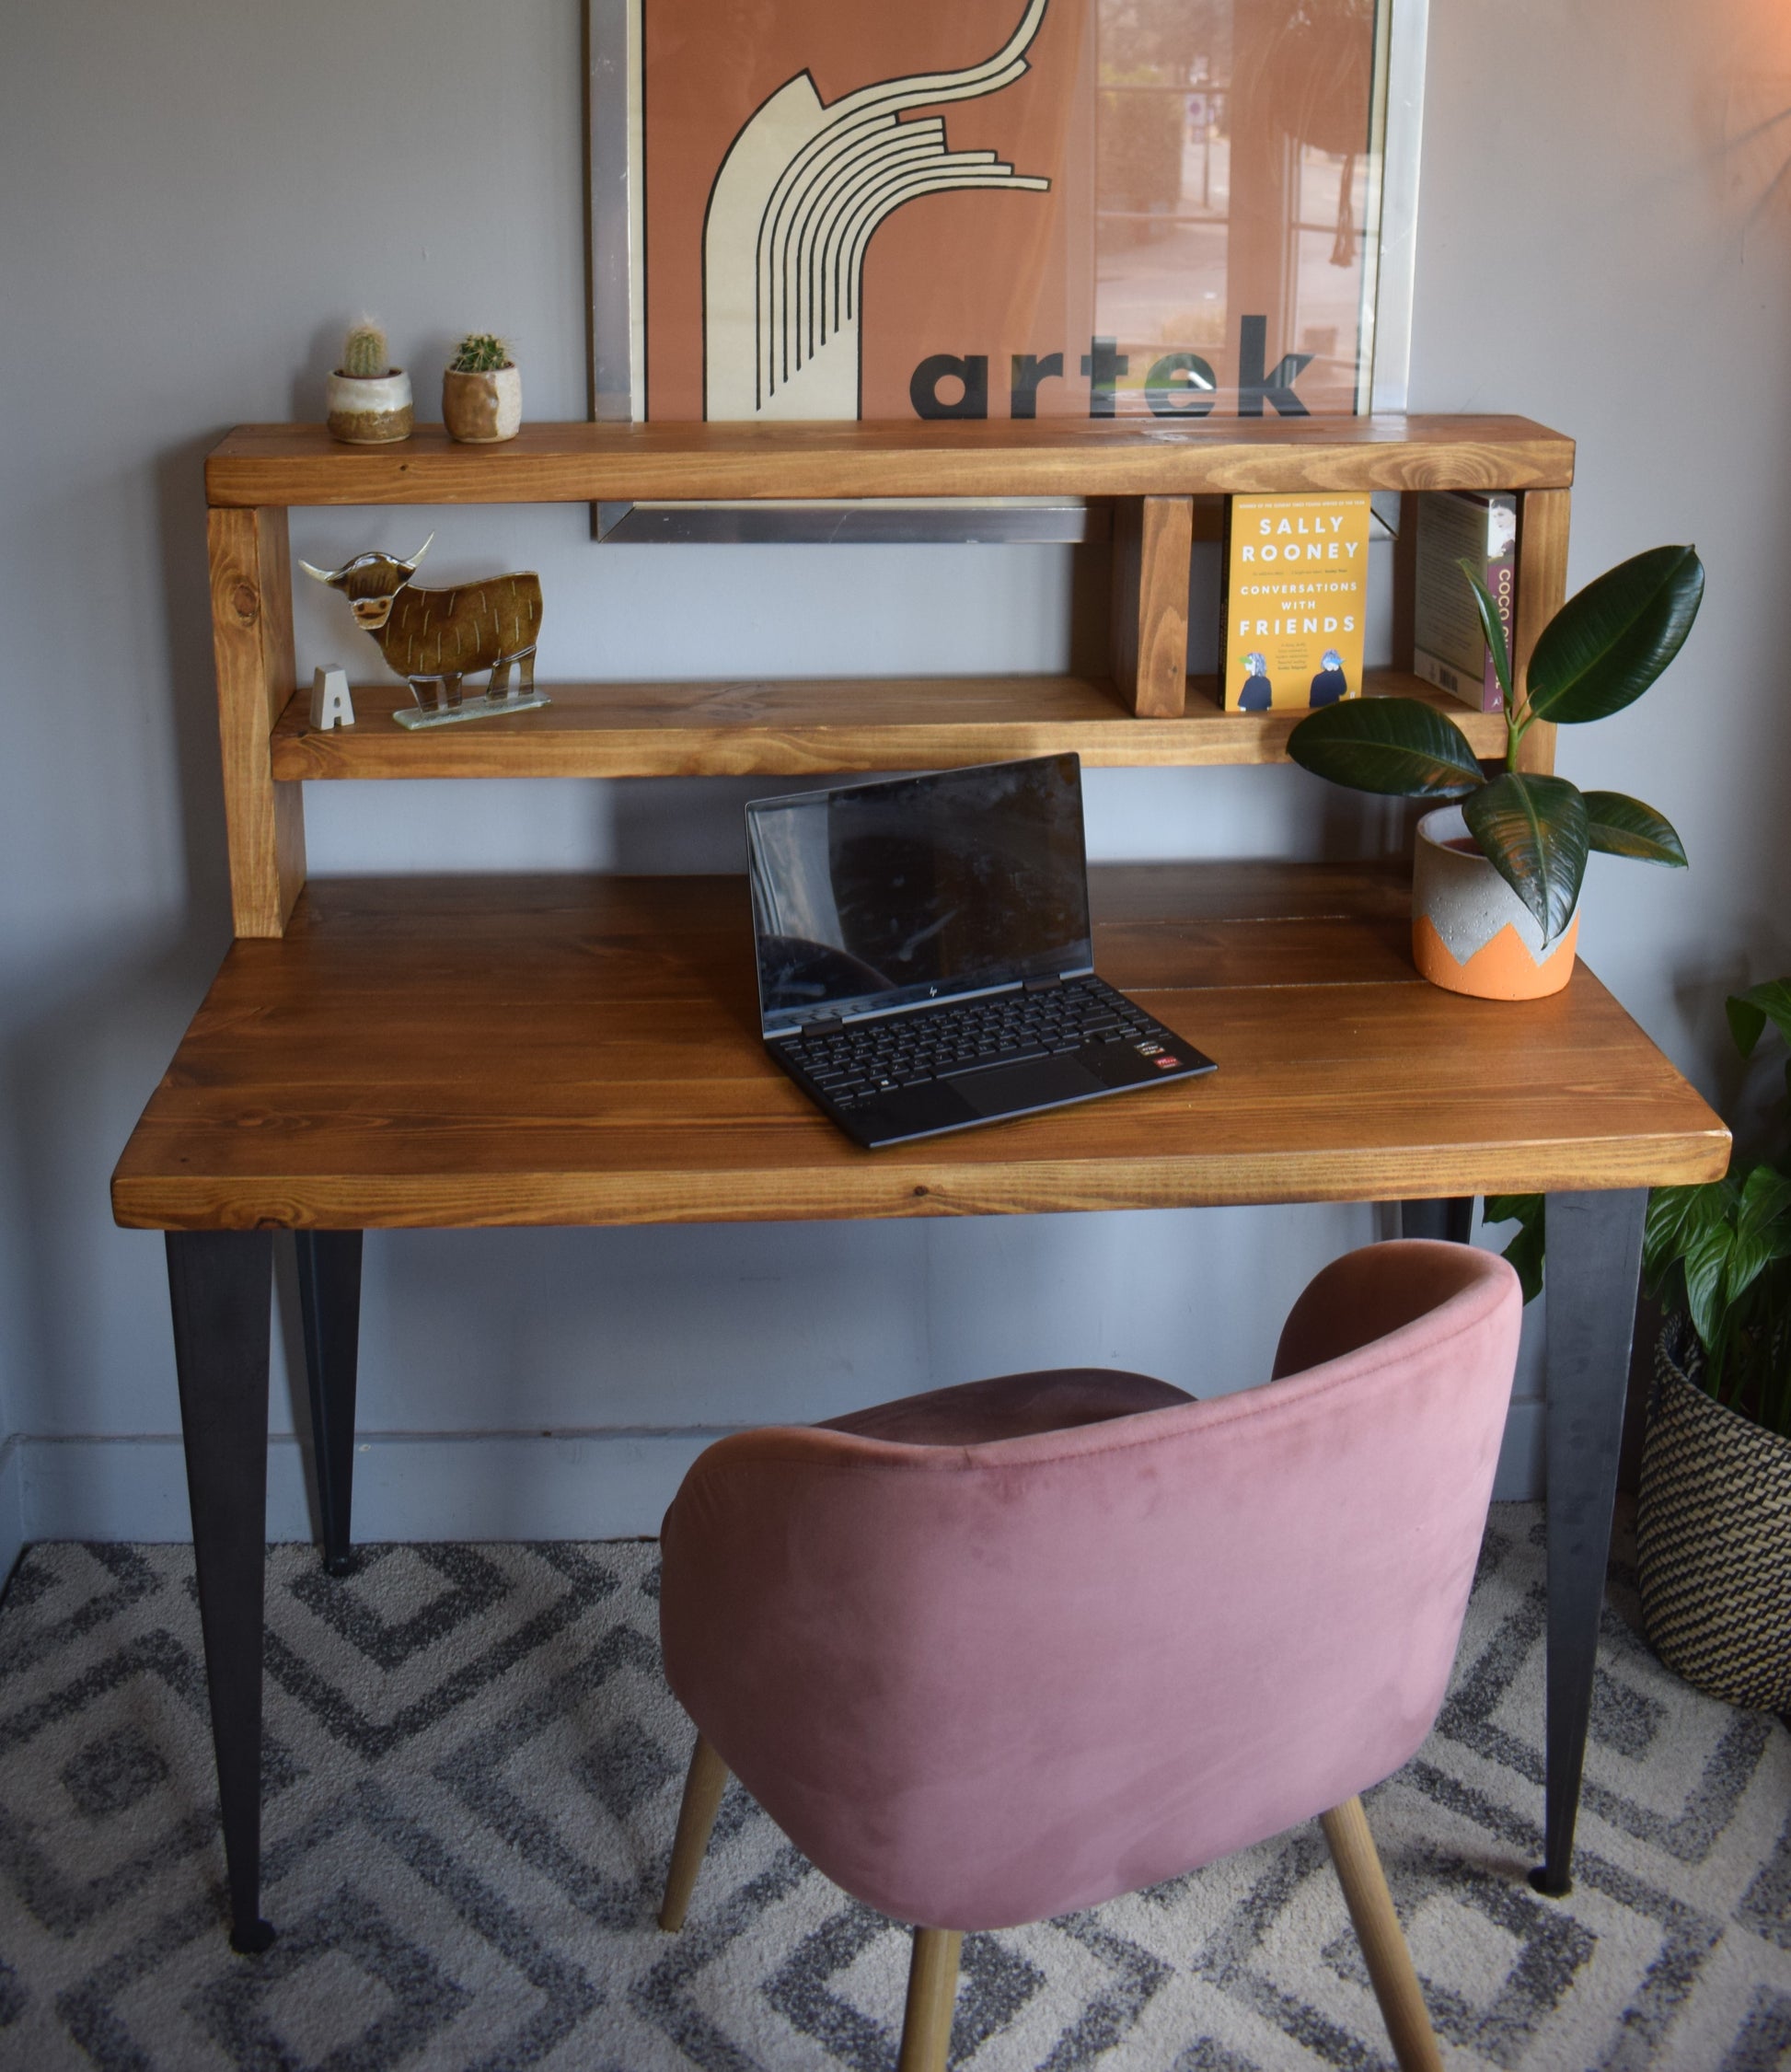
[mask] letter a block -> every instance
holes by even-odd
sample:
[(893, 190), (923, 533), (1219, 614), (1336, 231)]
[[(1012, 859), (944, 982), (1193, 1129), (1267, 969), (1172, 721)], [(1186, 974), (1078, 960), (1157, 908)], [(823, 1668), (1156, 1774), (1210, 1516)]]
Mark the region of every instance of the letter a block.
[(355, 718), (346, 671), (341, 667), (332, 666), (315, 669), (308, 720), (312, 729), (324, 730), (354, 725)]

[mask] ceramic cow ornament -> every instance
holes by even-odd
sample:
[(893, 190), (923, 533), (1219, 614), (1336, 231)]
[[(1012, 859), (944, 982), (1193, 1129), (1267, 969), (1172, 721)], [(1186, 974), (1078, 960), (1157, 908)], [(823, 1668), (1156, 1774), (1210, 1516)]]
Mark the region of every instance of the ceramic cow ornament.
[[(306, 573), (347, 596), (357, 625), (373, 636), (388, 666), (409, 681), (419, 712), (397, 715), (411, 724), (548, 702), (533, 691), (533, 669), (543, 605), (539, 579), (535, 573), (510, 573), (441, 590), (412, 587), (411, 579), (433, 537), (408, 561), (377, 551), (364, 552), (331, 573), (300, 561)], [(490, 671), (485, 699), (473, 708), (462, 708), (461, 690), (465, 676)], [(520, 689), (513, 698), (510, 688), (513, 668), (519, 672)]]

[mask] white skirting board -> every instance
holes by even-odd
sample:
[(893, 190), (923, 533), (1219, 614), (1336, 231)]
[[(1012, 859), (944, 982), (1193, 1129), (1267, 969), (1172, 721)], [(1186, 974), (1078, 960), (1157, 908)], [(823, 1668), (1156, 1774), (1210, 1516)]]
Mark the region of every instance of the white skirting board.
[(1545, 1403), (1537, 1399), (1514, 1401), (1510, 1406), (1492, 1495), (1496, 1501), (1539, 1501), (1545, 1494)]
[[(352, 1535), (359, 1541), (602, 1539), (656, 1534), (665, 1509), (692, 1460), (728, 1427), (668, 1430), (629, 1429), (544, 1433), (369, 1434), (357, 1441), (353, 1474)], [(180, 1542), (191, 1538), (183, 1454), (178, 1435), (105, 1438), (13, 1438), (0, 1449), (0, 1577), (8, 1574), (20, 1545), (40, 1540)], [(304, 1451), (290, 1434), (270, 1439), (267, 1537), (277, 1542), (311, 1540), (317, 1529)], [(1494, 1495), (1500, 1500), (1533, 1500), (1543, 1493), (1543, 1405), (1532, 1400), (1512, 1404)]]
[(22, 1482), (23, 1448), (17, 1436), (9, 1435), (0, 1441), (0, 1588), (9, 1575), (26, 1541), (21, 1487)]
[[(666, 1505), (689, 1464), (726, 1427), (668, 1431), (634, 1430), (561, 1433), (368, 1434), (357, 1441), (353, 1464), (352, 1529), (356, 1541), (529, 1540), (587, 1539), (656, 1534)], [(166, 1542), (191, 1539), (183, 1453), (178, 1435), (113, 1438), (19, 1440), (22, 1538)], [(276, 1541), (308, 1540), (316, 1536), (307, 1465), (298, 1441), (285, 1434), (269, 1441), (268, 1537)]]

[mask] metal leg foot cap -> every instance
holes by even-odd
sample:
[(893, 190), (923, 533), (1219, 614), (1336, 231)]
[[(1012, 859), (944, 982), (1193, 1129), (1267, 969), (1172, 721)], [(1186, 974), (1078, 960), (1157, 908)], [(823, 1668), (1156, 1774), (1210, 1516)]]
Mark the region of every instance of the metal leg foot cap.
[(238, 1954), (258, 1955), (264, 1952), (276, 1939), (276, 1931), (270, 1922), (258, 1918), (245, 1931), (233, 1927), (229, 1939), (231, 1947)]
[(354, 1554), (349, 1550), (325, 1556), (322, 1565), (326, 1573), (336, 1578), (344, 1578), (355, 1572), (358, 1564)]
[(1550, 1872), (1546, 1865), (1534, 1867), (1528, 1874), (1528, 1880), (1531, 1887), (1541, 1894), (1553, 1898), (1566, 1897), (1572, 1891), (1574, 1885), (1570, 1877), (1554, 1878)]

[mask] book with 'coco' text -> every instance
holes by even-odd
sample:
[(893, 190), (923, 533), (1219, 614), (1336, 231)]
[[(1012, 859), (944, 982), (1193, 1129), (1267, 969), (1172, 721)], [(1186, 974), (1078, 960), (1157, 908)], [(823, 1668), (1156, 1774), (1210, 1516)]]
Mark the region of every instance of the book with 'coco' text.
[(1505, 637), (1508, 657), (1513, 641), (1519, 521), (1516, 496), (1507, 492), (1427, 492), (1417, 496), (1413, 666), (1415, 674), (1476, 709), (1495, 713), (1502, 709), (1502, 693), (1462, 563), (1469, 564), (1491, 595)]

